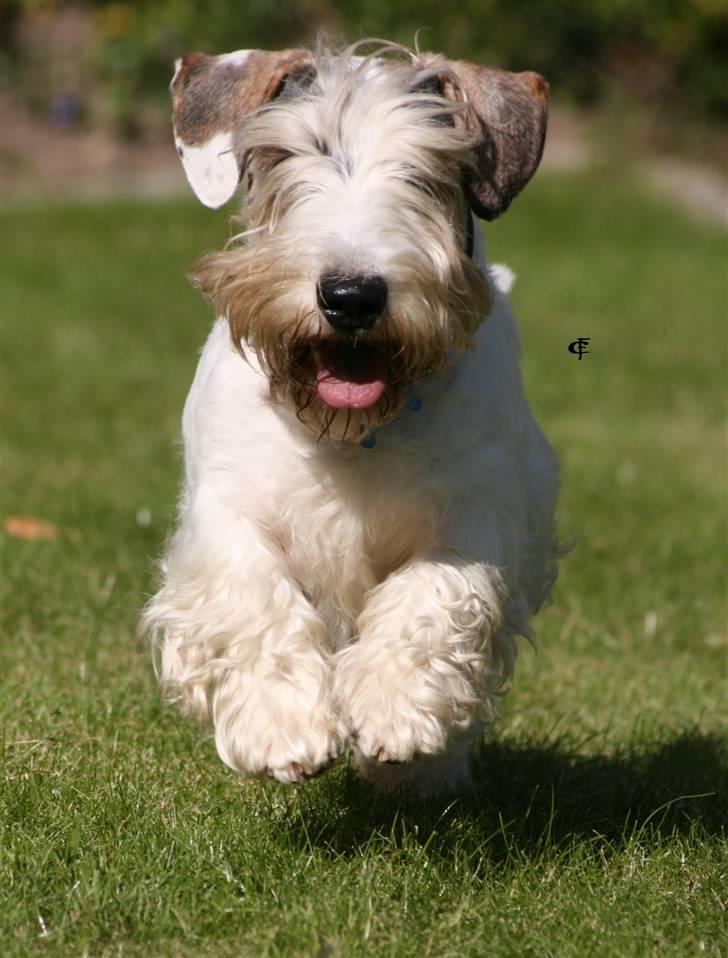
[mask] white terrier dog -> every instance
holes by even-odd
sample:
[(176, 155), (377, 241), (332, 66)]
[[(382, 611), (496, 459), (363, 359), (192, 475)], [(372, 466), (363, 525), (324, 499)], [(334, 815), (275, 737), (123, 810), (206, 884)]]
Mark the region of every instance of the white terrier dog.
[(247, 178), (247, 231), (195, 266), (194, 280), (218, 311), (184, 411), (185, 479), (179, 524), (163, 564), (163, 586), (145, 610), (143, 625), (157, 644), (159, 676), (166, 691), (197, 716), (212, 718), (219, 755), (233, 770), (297, 783), (325, 769), (348, 746), (363, 774), (389, 786), (405, 783), (424, 790), (456, 784), (467, 775), (469, 745), (496, 711), (497, 696), (513, 668), (516, 634), (528, 635), (528, 615), (541, 607), (557, 574), (553, 518), (558, 482), (557, 460), (530, 412), (520, 378), (518, 332), (506, 300), (512, 277), (506, 268), (487, 268), (470, 210), (488, 220), (502, 213), (533, 174), (541, 157), (547, 118), (547, 84), (535, 73), (516, 74), (387, 46), (368, 57), (301, 50), (185, 56), (179, 63), (172, 83), (176, 145), (190, 183), (203, 204), (219, 208)]

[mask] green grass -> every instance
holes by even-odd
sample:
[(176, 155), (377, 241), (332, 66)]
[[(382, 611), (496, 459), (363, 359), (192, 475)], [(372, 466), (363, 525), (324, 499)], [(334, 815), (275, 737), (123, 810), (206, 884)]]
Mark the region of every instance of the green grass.
[[(525, 375), (533, 404), (564, 463), (561, 534), (580, 541), (563, 566), (553, 605), (537, 619), (538, 650), (523, 648), (513, 693), (482, 759), (477, 798), (419, 804), (379, 800), (343, 766), (300, 790), (237, 780), (218, 760), (207, 734), (160, 704), (147, 652), (132, 637), (138, 610), (153, 586), (152, 565), (173, 517), (180, 462), (175, 444), (182, 404), (208, 324), (207, 312), (182, 277), (187, 264), (226, 236), (225, 220), (188, 201), (19, 209), (3, 215), (3, 514), (41, 516), (69, 532), (56, 542), (3, 541), (4, 835), (0, 852), (0, 946), (4, 956), (517, 956), (724, 955), (728, 857), (723, 835), (726, 808), (724, 543), (725, 249), (719, 230), (685, 218), (631, 184), (597, 173), (566, 178), (543, 175), (489, 235), (490, 254), (521, 274), (513, 296), (523, 329)], [(592, 337), (592, 352), (580, 363), (565, 348), (577, 336)]]

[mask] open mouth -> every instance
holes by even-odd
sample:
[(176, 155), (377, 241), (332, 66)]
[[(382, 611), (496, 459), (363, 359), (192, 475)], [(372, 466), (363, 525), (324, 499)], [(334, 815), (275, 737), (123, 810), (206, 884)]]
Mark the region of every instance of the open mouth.
[(319, 397), (330, 406), (337, 409), (367, 409), (377, 403), (384, 393), (388, 380), (389, 362), (386, 353), (369, 345), (332, 341), (318, 344), (314, 353), (316, 364), (316, 386)]

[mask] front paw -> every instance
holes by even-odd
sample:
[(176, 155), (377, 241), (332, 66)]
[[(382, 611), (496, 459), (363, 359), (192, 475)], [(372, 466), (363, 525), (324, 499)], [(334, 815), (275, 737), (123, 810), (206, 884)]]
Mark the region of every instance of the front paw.
[(445, 751), (451, 731), (467, 729), (478, 705), (469, 682), (453, 664), (433, 659), (425, 652), (407, 647), (369, 647), (361, 641), (339, 653), (336, 670), (335, 695), (348, 732), (350, 746), (359, 762), (392, 763), (411, 762), (422, 756), (436, 755)]
[(284, 784), (301, 783), (322, 772), (332, 764), (341, 753), (345, 737), (331, 706), (329, 696), (320, 689), (288, 680), (266, 678), (253, 681), (252, 676), (237, 673), (226, 676), (216, 693), (214, 713), (216, 743), (219, 755), (226, 764), (235, 770), (249, 776), (266, 776)]
[(422, 756), (438, 754), (445, 750), (447, 742), (447, 732), (442, 723), (425, 711), (401, 708), (394, 714), (389, 714), (383, 719), (352, 711), (348, 717), (349, 745), (358, 763), (409, 763)]

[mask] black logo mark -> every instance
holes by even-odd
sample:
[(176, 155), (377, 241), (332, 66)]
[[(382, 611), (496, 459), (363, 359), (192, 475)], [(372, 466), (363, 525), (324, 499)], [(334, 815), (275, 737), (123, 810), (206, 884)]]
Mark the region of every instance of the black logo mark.
[(579, 338), (568, 345), (568, 351), (573, 354), (577, 355), (580, 362), (584, 355), (590, 352), (590, 350), (586, 348), (592, 339), (588, 337), (586, 338)]

